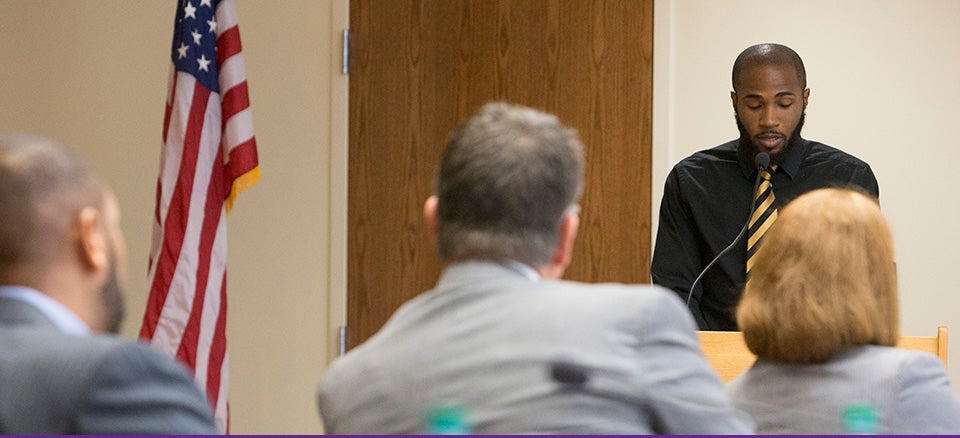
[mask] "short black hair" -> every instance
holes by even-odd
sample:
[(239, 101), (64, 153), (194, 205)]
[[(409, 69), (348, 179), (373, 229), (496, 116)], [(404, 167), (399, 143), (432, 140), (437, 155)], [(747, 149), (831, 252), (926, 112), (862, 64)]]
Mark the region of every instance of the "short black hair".
[(0, 285), (15, 266), (46, 263), (55, 256), (64, 243), (76, 214), (84, 207), (91, 206), (102, 209), (106, 186), (87, 163), (67, 148), (50, 140), (28, 134), (0, 134), (0, 216)]
[(741, 72), (749, 68), (760, 66), (785, 65), (793, 66), (799, 80), (802, 89), (806, 89), (806, 74), (802, 59), (795, 51), (788, 47), (780, 44), (772, 43), (764, 43), (751, 46), (744, 50), (737, 58), (734, 64), (732, 72), (732, 81), (733, 89), (736, 90), (736, 85)]

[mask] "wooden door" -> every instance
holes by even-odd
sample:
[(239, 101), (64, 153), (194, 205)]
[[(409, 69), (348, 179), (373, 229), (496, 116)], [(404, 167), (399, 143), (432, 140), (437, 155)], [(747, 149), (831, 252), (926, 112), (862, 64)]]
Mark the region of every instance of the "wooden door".
[(586, 148), (586, 188), (581, 203), (581, 223), (573, 261), (564, 278), (592, 282), (649, 283), (651, 168), (653, 0), (350, 0), (350, 84), (347, 343), (351, 348), (372, 335), (402, 303), (433, 286), (442, 267), (422, 222), (422, 202), (431, 194), (433, 173), (449, 131), (489, 100), (504, 100), (548, 111), (578, 130)]

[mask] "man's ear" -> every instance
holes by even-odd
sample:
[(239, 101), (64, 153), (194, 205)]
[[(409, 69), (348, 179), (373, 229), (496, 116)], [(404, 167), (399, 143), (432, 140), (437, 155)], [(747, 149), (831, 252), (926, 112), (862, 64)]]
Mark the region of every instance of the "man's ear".
[(731, 101), (733, 108), (736, 113), (737, 110), (737, 96), (735, 91), (731, 91), (730, 93)]
[(435, 240), (437, 233), (437, 220), (438, 198), (435, 194), (426, 199), (423, 209), (424, 220), (430, 237)]
[(94, 270), (104, 270), (109, 268), (109, 252), (103, 224), (103, 218), (98, 210), (92, 207), (85, 207), (79, 213), (77, 222), (75, 226), (78, 228), (76, 245), (79, 253), (79, 257), (84, 266)]
[(577, 235), (579, 223), (579, 215), (576, 213), (570, 213), (565, 215), (560, 228), (560, 239), (552, 259), (549, 265), (542, 267), (539, 271), (542, 277), (546, 279), (557, 279), (561, 278), (572, 259), (574, 244)]
[(810, 89), (808, 88), (804, 90), (803, 95), (803, 107), (806, 108), (806, 106), (807, 106), (810, 94)]
[(578, 232), (579, 222), (579, 214), (575, 213), (571, 213), (566, 215), (561, 226), (561, 238), (558, 252), (555, 256), (555, 261), (563, 266), (564, 270), (568, 266), (572, 259), (572, 254), (576, 237)]

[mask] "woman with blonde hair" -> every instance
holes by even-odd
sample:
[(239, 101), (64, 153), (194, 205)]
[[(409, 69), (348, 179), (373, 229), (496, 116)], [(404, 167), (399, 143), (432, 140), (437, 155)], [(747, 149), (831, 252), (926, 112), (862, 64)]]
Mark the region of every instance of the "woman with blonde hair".
[(788, 204), (764, 238), (736, 313), (737, 321), (749, 349), (759, 357), (754, 365), (727, 386), (735, 405), (754, 416), (760, 434), (838, 434), (846, 432), (909, 434), (960, 433), (960, 400), (949, 384), (942, 361), (932, 354), (894, 348), (899, 337), (899, 311), (892, 235), (875, 199), (855, 191), (840, 189), (821, 189), (807, 193)]

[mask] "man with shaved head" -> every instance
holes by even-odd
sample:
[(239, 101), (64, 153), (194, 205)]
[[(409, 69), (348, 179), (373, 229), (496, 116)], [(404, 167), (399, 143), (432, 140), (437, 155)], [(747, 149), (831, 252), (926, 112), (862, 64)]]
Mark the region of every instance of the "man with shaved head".
[(48, 140), (26, 135), (0, 135), (0, 434), (217, 434), (209, 404), (184, 367), (146, 345), (116, 337), (123, 315), (122, 280), (126, 256), (117, 201), (107, 186), (76, 156)]
[(879, 198), (878, 183), (869, 165), (856, 157), (822, 143), (801, 138), (801, 131), (810, 94), (803, 62), (796, 52), (784, 45), (768, 43), (750, 46), (738, 56), (733, 67), (731, 97), (739, 138), (691, 155), (674, 166), (665, 183), (658, 230), (651, 270), (653, 282), (671, 289), (686, 301), (701, 330), (737, 330), (734, 315), (750, 265), (749, 257), (756, 252), (764, 232), (776, 219), (777, 211), (800, 194), (819, 188), (853, 186)]

